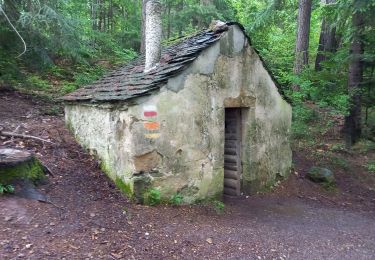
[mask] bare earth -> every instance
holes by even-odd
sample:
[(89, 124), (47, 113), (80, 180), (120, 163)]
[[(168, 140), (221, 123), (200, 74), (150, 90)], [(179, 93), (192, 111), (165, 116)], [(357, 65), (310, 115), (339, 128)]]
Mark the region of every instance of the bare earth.
[[(0, 196), (0, 259), (176, 259), (375, 259), (375, 181), (371, 178), (358, 178), (341, 170), (335, 171), (338, 182), (338, 191), (328, 192), (304, 178), (304, 173), (314, 162), (300, 152), (295, 155), (295, 173), (270, 193), (225, 200), (225, 212), (216, 212), (212, 205), (177, 206), (163, 205), (151, 207), (134, 204), (120, 194), (109, 179), (98, 169), (98, 162), (84, 151), (65, 128), (62, 116), (47, 115), (55, 111), (52, 105), (13, 91), (0, 92), (0, 125), (7, 131), (30, 134), (53, 141), (56, 145), (44, 144), (35, 140), (8, 137), (0, 139), (0, 147), (23, 148), (33, 152), (52, 172), (48, 184), (39, 187), (40, 191), (48, 196), (53, 204), (29, 200), (12, 195)], [(356, 171), (357, 176), (367, 176), (358, 156), (349, 171)]]

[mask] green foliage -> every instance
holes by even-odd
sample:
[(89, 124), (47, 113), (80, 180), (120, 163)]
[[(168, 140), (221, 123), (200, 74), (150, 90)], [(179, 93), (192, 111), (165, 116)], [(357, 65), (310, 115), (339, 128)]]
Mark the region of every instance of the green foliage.
[[(73, 1), (28, 1), (24, 0), (18, 1), (11, 0), (3, 2), (3, 8), (12, 22), (17, 28), (27, 44), (27, 52), (19, 58), (15, 57), (22, 51), (23, 45), (4, 18), (0, 14), (0, 84), (18, 85), (26, 89), (35, 89), (39, 91), (50, 90), (62, 94), (70, 92), (83, 85), (90, 83), (103, 75), (105, 69), (99, 63), (104, 60), (108, 65), (106, 69), (113, 64), (123, 63), (135, 57), (136, 53), (132, 50), (139, 47), (140, 29), (140, 4), (135, 1), (102, 1), (100, 5), (92, 7), (97, 8), (95, 16), (88, 6), (88, 2), (83, 0)], [(111, 13), (111, 17), (105, 17), (107, 25), (101, 24), (99, 29), (99, 14), (107, 15)], [(7, 8), (9, 2), (12, 6)], [(62, 79), (64, 83), (59, 84)]]
[(147, 190), (144, 195), (144, 203), (147, 205), (153, 206), (157, 205), (161, 203), (161, 194), (160, 190), (155, 188), (150, 188), (152, 189)]
[(51, 84), (46, 80), (41, 79), (38, 75), (33, 75), (27, 78), (29, 79), (27, 80), (31, 87), (36, 89), (43, 90), (47, 90), (51, 88)]
[(370, 140), (364, 139), (363, 139), (359, 141), (351, 148), (355, 151), (364, 154), (375, 151), (375, 142)]
[(318, 119), (319, 117), (319, 113), (315, 110), (306, 106), (301, 104), (302, 105), (296, 105), (294, 110), (293, 119), (296, 120), (298, 119), (299, 120), (305, 123), (309, 123), (314, 121)]
[(63, 94), (67, 94), (74, 91), (78, 88), (76, 84), (69, 82), (64, 82), (63, 80), (61, 88), (61, 93)]
[(76, 69), (76, 74), (75, 72), (73, 78), (76, 85), (81, 86), (89, 84), (96, 80), (101, 76), (104, 74), (105, 70), (102, 66), (91, 67), (87, 65), (81, 65), (83, 66), (78, 66)]
[(213, 206), (215, 211), (219, 214), (224, 212), (225, 208), (225, 204), (221, 201), (217, 200), (213, 200), (212, 203)]
[(310, 124), (316, 121), (319, 117), (319, 115), (315, 110), (308, 107), (300, 103), (293, 108), (293, 114), (292, 131), (292, 135), (294, 139), (309, 139), (311, 136), (309, 124)]
[(0, 195), (6, 193), (14, 193), (14, 187), (11, 185), (5, 185), (0, 183)]
[[(12, 59), (10, 59), (8, 54), (0, 50), (0, 83), (3, 82), (12, 82), (20, 78), (22, 78), (22, 73), (19, 71), (17, 63)], [(0, 28), (0, 36), (1, 34), (1, 26)]]
[(372, 160), (368, 162), (367, 165), (367, 170), (371, 173), (375, 173), (375, 161), (373, 160)]
[(335, 152), (339, 152), (347, 150), (346, 149), (345, 144), (343, 143), (337, 143), (333, 144), (333, 145), (329, 147), (329, 151)]
[(175, 193), (177, 194), (173, 194), (170, 199), (169, 202), (173, 205), (181, 205), (183, 202), (183, 196), (179, 193)]
[[(348, 78), (348, 67), (351, 57), (349, 50), (353, 34), (360, 34), (364, 40), (365, 50), (363, 57), (364, 65), (364, 79), (361, 85), (362, 103), (367, 112), (375, 111), (374, 107), (375, 91), (374, 84), (375, 80), (374, 73), (375, 49), (373, 48), (375, 41), (373, 30), (375, 23), (371, 16), (375, 10), (375, 0), (363, 1), (336, 0), (336, 4), (325, 5), (313, 0), (310, 31), (309, 63), (301, 74), (297, 76), (293, 73), (293, 67), (296, 32), (296, 24), (298, 1), (292, 0), (229, 0), (230, 5), (236, 12), (237, 19), (244, 25), (251, 37), (253, 45), (257, 48), (276, 78), (293, 102), (295, 110), (300, 110), (299, 106), (303, 102), (310, 100), (322, 107), (327, 107), (342, 115), (348, 115), (349, 99), (352, 94), (347, 92)], [(315, 71), (314, 67), (319, 41), (321, 26), (323, 18), (335, 26), (338, 49), (332, 53), (325, 53), (327, 60), (323, 62), (321, 71)], [(294, 135), (302, 139), (309, 126), (297, 117), (302, 113), (297, 111), (294, 116)], [(353, 29), (351, 20), (353, 12), (362, 12), (365, 21), (363, 30), (357, 32)], [(370, 123), (367, 117), (363, 133), (366, 138), (372, 138), (375, 133), (375, 124)], [(299, 85), (301, 90), (297, 92), (289, 89), (293, 85)]]
[[(131, 186), (123, 181), (121, 178), (117, 177), (115, 180), (115, 184), (117, 188), (119, 188), (122, 193), (126, 195), (130, 198), (132, 198), (133, 195)], [(109, 171), (107, 167), (106, 167), (104, 163), (101, 163), (100, 167), (102, 171), (106, 173), (109, 177)]]
[(286, 91), (294, 102), (295, 103), (300, 103), (307, 100), (313, 101), (323, 107), (329, 107), (340, 114), (347, 115), (349, 104), (349, 96), (346, 90), (346, 84), (347, 76), (343, 75), (337, 75), (325, 70), (317, 72), (311, 69), (306, 68), (300, 75), (289, 75), (285, 77), (286, 82), (300, 86), (300, 91)]
[(331, 159), (331, 163), (334, 165), (339, 167), (345, 170), (347, 170), (349, 166), (349, 164), (347, 160), (343, 158), (337, 156), (333, 156)]
[(163, 32), (164, 30), (167, 38), (186, 35), (208, 27), (212, 20), (218, 20), (226, 21), (233, 20), (234, 16), (234, 10), (230, 6), (229, 1), (223, 0), (215, 0), (210, 2), (212, 3), (203, 6), (200, 0), (187, 0), (183, 1), (177, 0), (163, 0), (162, 2), (165, 7), (162, 17), (163, 19)]
[(331, 192), (335, 192), (337, 191), (337, 187), (336, 183), (332, 182), (328, 182), (330, 183), (322, 183), (321, 185), (323, 188), (324, 189), (327, 191)]

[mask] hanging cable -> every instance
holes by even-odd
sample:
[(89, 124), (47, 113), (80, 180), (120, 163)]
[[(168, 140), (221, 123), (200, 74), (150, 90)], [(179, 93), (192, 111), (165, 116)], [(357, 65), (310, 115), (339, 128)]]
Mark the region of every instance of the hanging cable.
[(15, 58), (19, 58), (20, 57), (26, 52), (27, 48), (26, 44), (24, 40), (15, 27), (11, 22), (10, 20), (3, 9), (2, 8), (0, 5), (0, 13), (1, 11), (4, 15), (9, 24), (16, 33), (19, 38), (20, 38), (22, 42), (24, 47), (24, 51), (19, 55)]

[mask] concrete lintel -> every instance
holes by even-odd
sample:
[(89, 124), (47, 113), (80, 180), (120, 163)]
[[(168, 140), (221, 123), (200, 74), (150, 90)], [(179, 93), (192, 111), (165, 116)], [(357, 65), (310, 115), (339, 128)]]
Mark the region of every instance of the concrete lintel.
[(230, 97), (225, 99), (224, 102), (224, 107), (227, 108), (241, 108), (239, 107), (247, 108), (254, 107), (256, 99), (254, 97), (248, 96), (241, 96), (241, 95), (235, 98)]

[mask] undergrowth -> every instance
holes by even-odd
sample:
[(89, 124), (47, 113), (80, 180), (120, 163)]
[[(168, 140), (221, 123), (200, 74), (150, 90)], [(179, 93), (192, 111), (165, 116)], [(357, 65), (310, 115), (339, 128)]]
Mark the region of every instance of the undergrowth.
[[(325, 167), (332, 170), (347, 173), (362, 180), (366, 174), (360, 177), (357, 168), (363, 166), (362, 170), (372, 175), (375, 171), (375, 161), (373, 161), (371, 155), (375, 150), (375, 143), (371, 136), (365, 136), (349, 149), (345, 146), (342, 129), (344, 124), (345, 116), (345, 112), (325, 106), (310, 102), (297, 102), (293, 108), (292, 137), (292, 144), (293, 150), (299, 153), (303, 153), (305, 156), (313, 161), (315, 166)], [(367, 129), (374, 128), (373, 122), (375, 122), (375, 118), (363, 116), (363, 121), (367, 123)], [(327, 184), (326, 190), (334, 191), (335, 187)], [(368, 162), (364, 164), (362, 161), (364, 160)], [(366, 158), (370, 156), (368, 160)]]
[(375, 160), (370, 160), (372, 161), (369, 161), (367, 165), (367, 169), (370, 173), (375, 174)]
[(212, 205), (214, 209), (216, 212), (216, 213), (220, 214), (224, 212), (225, 208), (225, 204), (221, 201), (217, 200), (213, 200), (212, 203)]
[(150, 188), (152, 189), (147, 190), (144, 195), (144, 203), (147, 205), (153, 206), (157, 205), (161, 203), (161, 194), (160, 190), (155, 188)]
[(8, 184), (9, 185), (5, 185), (0, 183), (0, 195), (6, 193), (14, 193), (14, 188), (13, 186)]
[(170, 199), (169, 202), (170, 204), (175, 205), (181, 205), (183, 202), (183, 198), (182, 194), (178, 193), (174, 194), (173, 194)]
[[(136, 57), (136, 52), (129, 50), (128, 51), (115, 54), (117, 56), (109, 57), (104, 61), (98, 58), (91, 61), (90, 63), (86, 62), (75, 63), (71, 64), (58, 61), (55, 63), (38, 70), (16, 70), (10, 69), (6, 71), (7, 74), (0, 73), (0, 85), (7, 85), (15, 88), (23, 92), (43, 97), (56, 98), (74, 91), (81, 87), (92, 83), (103, 76), (107, 72), (112, 69), (118, 64), (122, 64)], [(3, 68), (6, 65), (13, 67), (5, 61), (0, 61)]]

